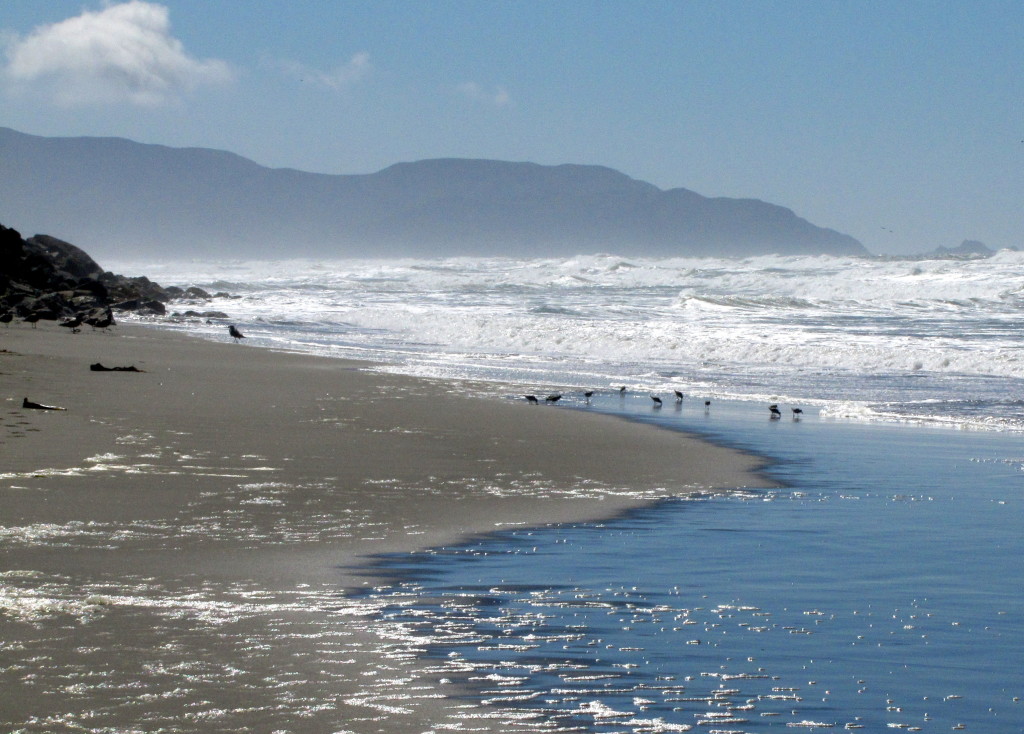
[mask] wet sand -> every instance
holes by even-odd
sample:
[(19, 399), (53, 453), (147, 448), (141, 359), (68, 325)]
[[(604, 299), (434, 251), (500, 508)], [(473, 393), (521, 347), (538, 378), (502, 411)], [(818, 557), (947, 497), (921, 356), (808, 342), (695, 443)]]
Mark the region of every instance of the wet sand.
[[(229, 340), (211, 342), (137, 325), (71, 334), (53, 324), (0, 328), (0, 593), (0, 719), (5, 730), (78, 731), (89, 722), (128, 731), (281, 731), (423, 732), (458, 721), (465, 730), (502, 730), (478, 710), (470, 720), (457, 701), (439, 698), (428, 667), (417, 659), (385, 659), (366, 610), (359, 611), (352, 592), (379, 582), (363, 566), (373, 555), (441, 546), (496, 529), (602, 519), (668, 495), (763, 484), (758, 459), (677, 433), (554, 405), (533, 405), (455, 383), (413, 379), (367, 371), (365, 364), (262, 349)], [(236, 685), (196, 681), (151, 664), (135, 670), (125, 645), (142, 658), (173, 646), (220, 661), (234, 657)], [(304, 607), (274, 606), (274, 625), (293, 624), (262, 657), (226, 643), (225, 623), (239, 626), (236, 640), (276, 639), (255, 600), (301, 597), (310, 602)], [(293, 721), (275, 713), (282, 695), (259, 687), (284, 669), (313, 702), (309, 715)], [(343, 637), (344, 659), (329, 667), (304, 642), (329, 629)], [(108, 684), (67, 690), (67, 670), (102, 670)], [(207, 618), (242, 597), (251, 600), (225, 622)], [(156, 612), (150, 600), (161, 595), (189, 613)], [(58, 412), (22, 409), (22, 398), (67, 409)], [(92, 372), (95, 361), (110, 367), (134, 366), (142, 372)], [(144, 704), (127, 699), (140, 687), (153, 697)]]

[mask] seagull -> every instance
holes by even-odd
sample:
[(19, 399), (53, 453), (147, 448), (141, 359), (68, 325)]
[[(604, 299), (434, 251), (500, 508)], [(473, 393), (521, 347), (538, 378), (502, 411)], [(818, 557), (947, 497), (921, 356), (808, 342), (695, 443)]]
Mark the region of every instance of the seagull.
[(655, 409), (656, 408), (660, 408), (662, 405), (662, 400), (659, 396), (651, 395), (651, 398), (654, 404)]
[(681, 403), (684, 399), (684, 395), (681, 391), (677, 390), (673, 390), (676, 397), (676, 401)]
[(84, 315), (80, 314), (75, 315), (75, 316), (60, 323), (59, 326), (71, 329), (73, 333), (77, 333), (81, 330), (79, 328), (84, 320)]
[(228, 326), (230, 336), (237, 342), (245, 337), (236, 327), (235, 325), (230, 325)]
[(781, 417), (781, 413), (779, 409), (777, 404), (771, 404), (769, 407), (772, 419), (776, 419)]
[(97, 317), (85, 318), (83, 322), (94, 328), (104, 329), (114, 324), (115, 322), (112, 313), (108, 309), (106, 313), (103, 317)]
[(529, 394), (531, 395), (526, 395), (525, 398), (529, 404), (538, 404), (539, 402), (535, 395)]

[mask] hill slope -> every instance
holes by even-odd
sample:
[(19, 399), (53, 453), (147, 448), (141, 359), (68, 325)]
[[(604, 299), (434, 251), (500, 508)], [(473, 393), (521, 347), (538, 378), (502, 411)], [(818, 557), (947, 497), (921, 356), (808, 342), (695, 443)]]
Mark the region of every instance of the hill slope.
[(480, 255), (541, 256), (606, 251), (635, 255), (868, 254), (855, 238), (813, 225), (785, 208), (751, 199), (707, 198), (686, 189), (663, 190), (605, 167), (573, 165), (552, 166), (484, 160), (444, 159), (397, 164), (370, 175), (330, 175), (266, 168), (227, 151), (147, 145), (117, 138), (43, 138), (0, 127), (0, 218), (25, 231), (49, 232), (75, 242), (97, 255), (168, 258), (201, 255), (244, 257), (358, 257)]

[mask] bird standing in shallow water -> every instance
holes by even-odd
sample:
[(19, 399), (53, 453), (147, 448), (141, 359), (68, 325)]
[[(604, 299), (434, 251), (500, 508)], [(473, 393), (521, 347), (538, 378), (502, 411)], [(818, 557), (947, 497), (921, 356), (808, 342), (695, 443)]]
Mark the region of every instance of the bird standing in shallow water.
[(662, 407), (662, 400), (659, 396), (651, 395), (651, 398), (654, 404), (654, 408), (658, 408)]
[(684, 399), (684, 394), (679, 390), (674, 390), (674, 393), (676, 397), (676, 402), (682, 402)]
[(771, 419), (776, 419), (781, 417), (781, 413), (776, 403), (769, 406), (770, 414)]
[(799, 420), (800, 416), (803, 414), (803, 410), (800, 408), (794, 408), (790, 409), (792, 410), (794, 420)]
[(525, 398), (529, 404), (539, 404), (539, 402), (535, 395), (525, 395)]
[(236, 327), (235, 325), (230, 325), (228, 326), (230, 336), (237, 342), (245, 337)]

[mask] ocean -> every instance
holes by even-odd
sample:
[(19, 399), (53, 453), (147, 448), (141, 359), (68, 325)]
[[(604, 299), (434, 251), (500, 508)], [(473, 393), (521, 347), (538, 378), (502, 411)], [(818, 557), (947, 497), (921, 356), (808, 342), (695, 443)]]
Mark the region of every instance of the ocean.
[[(641, 259), (602, 255), (546, 260), (485, 259), (241, 262), (162, 264), (115, 263), (119, 273), (147, 273), (155, 282), (194, 285), (236, 296), (195, 307), (223, 311), (245, 328), (250, 343), (381, 362), (384, 369), (420, 376), (497, 382), (522, 390), (627, 388), (656, 393), (679, 389), (693, 397), (793, 403), (815, 407), (826, 418), (860, 421), (894, 421), (1001, 430), (1024, 429), (1024, 352), (1020, 344), (1020, 316), (1024, 308), (1024, 253), (1002, 251), (992, 258), (975, 260), (808, 257), (766, 257), (746, 259)], [(221, 339), (227, 331), (222, 324), (193, 320), (182, 327)]]
[[(161, 318), (159, 326), (227, 340), (227, 323), (236, 323), (252, 345), (370, 361), (376, 370), (491, 385), (485, 399), (543, 398), (537, 410), (588, 410), (689, 432), (769, 458), (765, 485), (721, 495), (667, 500), (607, 522), (499, 532), (449, 547), (376, 559), (376, 569), (391, 581), (346, 602), (368, 612), (388, 658), (418, 657), (466, 698), (466, 720), (445, 727), (471, 730), (474, 707), (496, 708), (514, 726), (538, 731), (751, 733), (787, 729), (1024, 732), (1024, 411), (1024, 352), (1018, 339), (1024, 304), (1024, 253), (1005, 251), (985, 260), (768, 256), (741, 260), (628, 258), (610, 255), (538, 260), (492, 259), (143, 263), (107, 263), (119, 272), (230, 295), (172, 308), (223, 311), (229, 319)], [(232, 622), (250, 615), (271, 618), (282, 639), (322, 658), (325, 677), (340, 660), (331, 616), (348, 612), (325, 590), (268, 599), (257, 589), (158, 589), (139, 579), (138, 588), (91, 590), (134, 600), (164, 625), (199, 616), (225, 632), (225, 648), (254, 649), (261, 641), (230, 639)], [(224, 661), (181, 661), (168, 649), (156, 676), (187, 668), (212, 686), (261, 686)], [(289, 715), (313, 717), (318, 706), (290, 669), (265, 685), (295, 686), (279, 705)], [(72, 603), (56, 593), (6, 595), (9, 613), (46, 615), (51, 605)], [(380, 712), (403, 705), (398, 685), (366, 696)], [(0, 583), (17, 590), (18, 578), (0, 576)], [(552, 392), (564, 395), (557, 404), (542, 404)]]

